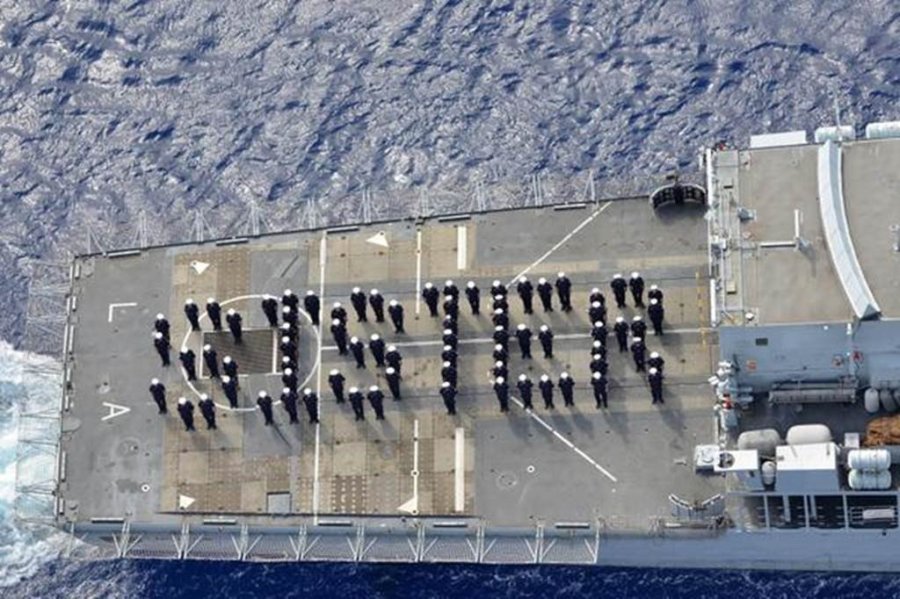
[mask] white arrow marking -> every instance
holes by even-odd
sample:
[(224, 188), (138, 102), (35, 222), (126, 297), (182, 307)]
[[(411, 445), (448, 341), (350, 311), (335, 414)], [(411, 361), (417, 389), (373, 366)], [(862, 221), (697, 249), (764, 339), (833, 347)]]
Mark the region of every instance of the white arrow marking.
[(206, 271), (210, 265), (209, 263), (194, 260), (190, 264), (191, 268), (193, 268), (198, 275), (202, 275)]
[(195, 498), (190, 497), (185, 495), (179, 494), (178, 499), (178, 507), (183, 510), (188, 509), (196, 501)]
[(129, 412), (131, 411), (131, 408), (107, 402), (102, 402), (104, 406), (109, 409), (109, 414), (101, 418), (101, 421), (106, 421)]
[(384, 231), (379, 231), (378, 233), (371, 237), (367, 239), (367, 243), (387, 248), (389, 245), (386, 235)]

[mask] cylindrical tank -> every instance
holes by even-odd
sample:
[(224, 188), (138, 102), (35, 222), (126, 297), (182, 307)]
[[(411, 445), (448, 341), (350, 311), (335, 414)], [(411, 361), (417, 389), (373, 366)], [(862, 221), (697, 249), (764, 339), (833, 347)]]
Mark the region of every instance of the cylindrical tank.
[(847, 458), (847, 464), (849, 468), (862, 471), (881, 471), (889, 469), (891, 464), (891, 457), (890, 452), (886, 449), (856, 449), (849, 452)]
[(892, 481), (890, 471), (868, 472), (856, 470), (851, 470), (848, 477), (849, 487), (854, 490), (882, 490), (890, 488)]
[(874, 414), (878, 412), (880, 408), (880, 403), (878, 390), (870, 387), (864, 391), (864, 405), (867, 412), (871, 414)]
[(762, 456), (774, 456), (776, 447), (783, 444), (783, 440), (777, 430), (770, 428), (768, 429), (750, 430), (740, 434), (737, 441), (737, 447), (741, 450), (757, 450)]
[(832, 436), (829, 428), (823, 424), (808, 424), (804, 425), (796, 425), (787, 430), (786, 439), (788, 445), (801, 445), (832, 442)]
[(897, 411), (897, 405), (893, 397), (893, 392), (889, 389), (881, 389), (879, 392), (879, 401), (882, 408), (887, 412), (892, 413)]
[(774, 484), (776, 476), (776, 464), (772, 461), (764, 461), (761, 467), (761, 478), (764, 485), (769, 486)]

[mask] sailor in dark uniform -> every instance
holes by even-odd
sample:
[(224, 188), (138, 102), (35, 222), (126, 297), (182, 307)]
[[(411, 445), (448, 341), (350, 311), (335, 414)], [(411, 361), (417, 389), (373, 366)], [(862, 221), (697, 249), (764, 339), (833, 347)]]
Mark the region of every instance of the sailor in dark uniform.
[(166, 388), (157, 378), (153, 378), (149, 388), (151, 395), (158, 408), (158, 414), (167, 414), (166, 395)]
[(304, 298), (304, 308), (309, 316), (313, 326), (319, 326), (320, 322), (320, 315), (321, 303), (319, 298), (314, 291), (309, 290)]
[(364, 368), (366, 367), (365, 362), (365, 354), (364, 356), (365, 348), (361, 340), (354, 336), (350, 338), (349, 349), (355, 360), (357, 369)]
[(561, 308), (564, 312), (568, 312), (572, 310), (571, 299), (571, 282), (564, 272), (560, 272), (555, 283), (561, 306)]
[(500, 406), (500, 411), (504, 413), (509, 411), (509, 407), (508, 403), (509, 397), (509, 387), (506, 381), (503, 377), (497, 377), (494, 382), (493, 387)]
[(385, 377), (387, 381), (389, 389), (392, 395), (394, 400), (398, 400), (402, 399), (400, 385), (400, 376), (395, 369), (391, 367), (387, 367), (385, 371)]
[(456, 368), (458, 358), (458, 354), (451, 345), (444, 345), (442, 349), (441, 358), (441, 362), (450, 362)]
[(608, 392), (608, 385), (607, 380), (602, 372), (594, 372), (591, 379), (591, 383), (593, 390), (594, 397), (597, 408), (607, 408)]
[(516, 335), (518, 341), (522, 359), (532, 359), (531, 350), (531, 344), (532, 332), (523, 322), (517, 326)]
[(647, 361), (647, 366), (650, 368), (655, 368), (661, 373), (663, 373), (665, 361), (659, 353), (655, 351), (651, 352)]
[(385, 301), (383, 296), (379, 293), (378, 289), (371, 289), (368, 299), (369, 305), (371, 306), (376, 318), (376, 323), (381, 323), (385, 322), (384, 311), (384, 307)]
[(297, 295), (290, 289), (285, 289), (283, 294), (281, 300), (282, 305), (296, 311), (299, 307), (299, 299)]
[(457, 387), (457, 376), (458, 376), (456, 368), (449, 362), (443, 362), (441, 371), (442, 381), (450, 382), (453, 387)]
[(184, 310), (185, 315), (189, 322), (192, 330), (196, 331), (200, 330), (199, 317), (199, 308), (193, 299), (189, 298), (185, 301)]
[(457, 299), (453, 296), (448, 296), (443, 305), (444, 313), (448, 316), (454, 320), (458, 319), (459, 312), (459, 308)]
[(454, 302), (458, 302), (459, 295), (460, 293), (458, 288), (452, 280), (447, 280), (443, 289), (443, 295), (453, 298)]
[(508, 379), (508, 369), (506, 363), (502, 361), (496, 361), (492, 369), (491, 374), (492, 378), (498, 378)]
[(257, 404), (261, 411), (264, 417), (264, 423), (267, 427), (274, 423), (272, 406), (273, 402), (271, 398), (266, 391), (260, 391), (258, 394)]
[(499, 294), (493, 297), (492, 308), (496, 314), (497, 310), (504, 312), (508, 312), (509, 308), (509, 304), (507, 298), (507, 296)]
[(206, 394), (201, 394), (198, 404), (202, 415), (207, 425), (207, 430), (212, 430), (217, 429), (215, 418), (215, 405), (212, 399)]
[(647, 326), (643, 319), (640, 315), (635, 315), (632, 320), (630, 328), (632, 336), (637, 337), (644, 339), (647, 331)]
[(517, 285), (517, 292), (523, 304), (523, 310), (525, 314), (533, 314), (533, 301), (534, 289), (532, 283), (525, 276), (521, 276)]
[(628, 352), (628, 345), (627, 343), (628, 339), (629, 327), (624, 317), (620, 316), (616, 318), (616, 322), (614, 326), (614, 332), (616, 336), (620, 353)]
[(498, 308), (499, 309), (494, 310), (494, 313), (492, 317), (492, 322), (495, 327), (499, 326), (506, 330), (509, 328), (509, 318), (508, 313), (503, 310)]
[(266, 317), (270, 327), (277, 327), (279, 324), (278, 316), (279, 308), (278, 302), (273, 296), (266, 295), (261, 302), (261, 307)]
[(564, 405), (569, 406), (574, 406), (574, 389), (575, 383), (571, 376), (566, 372), (561, 372), (558, 385), (564, 400)]
[(328, 381), (330, 387), (337, 403), (342, 403), (345, 401), (344, 394), (344, 386), (345, 378), (338, 369), (332, 369), (329, 374)]
[(347, 355), (347, 333), (345, 325), (338, 319), (333, 319), (332, 321), (331, 330), (334, 340), (338, 348), (340, 355)]
[(356, 312), (357, 318), (357, 322), (367, 322), (367, 297), (360, 287), (353, 287), (350, 297), (351, 304)]
[(617, 307), (620, 309), (626, 308), (625, 298), (628, 284), (621, 273), (616, 273), (611, 281), (610, 286), (613, 292)]
[(345, 309), (340, 302), (334, 302), (330, 315), (331, 319), (334, 320), (336, 319), (340, 321), (342, 325), (346, 327), (348, 317)]
[(553, 394), (554, 385), (549, 376), (545, 374), (540, 377), (539, 386), (544, 403), (545, 409), (554, 409)]
[(190, 348), (180, 351), (179, 358), (181, 363), (187, 375), (187, 381), (195, 381), (197, 377), (196, 377), (195, 354)]
[(319, 424), (318, 413), (318, 397), (309, 387), (303, 390), (303, 401), (309, 417), (309, 424)]
[(656, 299), (651, 299), (647, 312), (654, 330), (654, 335), (663, 335), (663, 331), (664, 309), (662, 304)]
[(500, 343), (495, 344), (493, 353), (492, 357), (495, 362), (498, 361), (507, 362), (509, 357), (508, 352)]
[(299, 321), (299, 315), (296, 309), (289, 306), (284, 306), (281, 311), (283, 320), (285, 324), (287, 324), (292, 328), (297, 328)]
[(385, 363), (384, 359), (385, 353), (385, 342), (378, 334), (372, 334), (370, 339), (369, 348), (375, 360), (376, 367), (384, 367)]
[(364, 397), (357, 387), (351, 387), (349, 390), (348, 398), (354, 413), (356, 421), (360, 421), (365, 419), (364, 412)]
[(553, 312), (552, 302), (553, 290), (553, 286), (544, 278), (539, 278), (537, 288), (537, 292), (542, 304), (543, 309), (545, 313)]
[(605, 324), (602, 320), (597, 320), (599, 321), (594, 321), (591, 331), (591, 335), (593, 340), (598, 341), (605, 346), (607, 340), (608, 334), (608, 330)]
[(205, 307), (206, 311), (215, 331), (222, 331), (221, 306), (214, 298), (207, 298), (207, 302)]
[(438, 305), (440, 294), (439, 290), (430, 282), (426, 282), (422, 291), (421, 295), (428, 308), (431, 317), (438, 317)]
[(636, 308), (637, 307), (644, 307), (643, 299), (644, 285), (644, 280), (637, 271), (631, 273), (631, 277), (629, 281), (629, 285)]
[(169, 353), (170, 349), (170, 345), (161, 332), (157, 331), (153, 333), (154, 344), (155, 348), (159, 355), (161, 360), (162, 366), (170, 366), (170, 358)]
[(491, 292), (491, 298), (495, 297), (499, 295), (505, 296), (508, 295), (508, 291), (507, 287), (498, 280), (494, 280), (492, 283)]
[(454, 335), (458, 335), (458, 321), (453, 317), (449, 315), (446, 315), (443, 320), (441, 324), (441, 330), (450, 330)]
[(457, 390), (446, 381), (441, 383), (440, 393), (447, 411), (448, 415), (456, 415), (456, 400)]
[(210, 378), (219, 378), (219, 370), (217, 357), (217, 353), (213, 347), (209, 344), (205, 344), (203, 347), (202, 355)]
[(651, 300), (655, 299), (661, 304), (663, 303), (663, 299), (664, 295), (663, 293), (656, 284), (651, 284), (648, 293), (648, 299)]
[(480, 315), (480, 291), (474, 281), (469, 281), (465, 290), (468, 302), (470, 306), (473, 315)]
[(554, 335), (548, 325), (541, 325), (538, 336), (543, 350), (545, 359), (553, 359), (553, 339)]
[(588, 310), (589, 322), (605, 321), (606, 317), (606, 310), (604, 306), (598, 301), (591, 304)]
[(297, 403), (298, 397), (296, 391), (288, 387), (282, 388), (282, 393), (280, 399), (289, 416), (289, 424), (296, 424), (299, 422), (298, 418)]
[(388, 346), (384, 357), (385, 363), (396, 371), (398, 375), (402, 375), (402, 356), (395, 345)]
[(297, 347), (295, 343), (287, 336), (282, 336), (279, 347), (283, 355), (292, 357), (292, 358), (296, 359), (297, 355)]
[(631, 346), (631, 350), (637, 373), (645, 371), (645, 354), (646, 348), (642, 339), (634, 337)]
[(163, 337), (168, 341), (170, 341), (170, 325), (169, 323), (162, 313), (156, 314), (156, 319), (154, 323), (154, 329), (158, 332), (162, 333)]
[(526, 374), (522, 374), (518, 377), (517, 386), (518, 391), (523, 404), (524, 408), (529, 410), (533, 409), (532, 398), (532, 392), (533, 384)]
[(495, 344), (499, 344), (503, 346), (504, 350), (508, 352), (509, 334), (506, 328), (500, 325), (496, 325), (493, 332), (492, 338)]
[(599, 302), (605, 309), (605, 298), (603, 294), (598, 287), (594, 287), (591, 291), (589, 297), (589, 305), (591, 305), (595, 302)]
[(374, 385), (369, 388), (367, 398), (375, 413), (377, 420), (384, 420), (385, 418), (383, 405), (384, 399), (384, 395), (377, 386)]
[(236, 381), (238, 376), (238, 365), (236, 361), (230, 356), (224, 356), (222, 367), (225, 374), (229, 376)]
[(390, 300), (388, 309), (389, 315), (395, 328), (395, 333), (398, 334), (404, 333), (404, 311), (402, 305), (396, 300)]
[(453, 347), (451, 348), (456, 349), (458, 345), (458, 340), (456, 335), (449, 329), (445, 329), (442, 333), (442, 339), (443, 345)]
[(178, 407), (177, 407), (179, 414), (185, 426), (185, 431), (193, 431), (195, 430), (193, 417), (194, 407), (192, 403), (185, 397), (180, 397), (178, 401)]
[(226, 320), (233, 337), (236, 344), (242, 344), (242, 317), (235, 309), (228, 309), (226, 316)]
[(228, 400), (231, 408), (235, 410), (238, 406), (238, 388), (235, 379), (225, 374), (221, 379), (222, 389), (224, 394)]
[(648, 380), (651, 390), (652, 404), (660, 404), (664, 403), (663, 394), (663, 374), (655, 368), (651, 368), (648, 372)]

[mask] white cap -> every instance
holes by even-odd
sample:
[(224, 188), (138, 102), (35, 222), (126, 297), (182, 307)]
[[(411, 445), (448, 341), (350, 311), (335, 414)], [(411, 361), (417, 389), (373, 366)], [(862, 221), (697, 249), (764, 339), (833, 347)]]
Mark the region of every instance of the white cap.
[(188, 298), (184, 301), (186, 305), (190, 305), (195, 303), (193, 299), (192, 298)]
[(448, 361), (444, 361), (442, 364), (442, 367), (450, 367), (451, 365), (452, 364)]
[(394, 368), (392, 367), (388, 367), (385, 371), (386, 374), (393, 374), (396, 372)]
[(526, 329), (527, 328), (525, 324), (524, 323), (520, 323), (517, 327), (518, 330), (522, 331)]
[(289, 368), (287, 368), (284, 370), (284, 374), (289, 375), (293, 374), (293, 369)]
[(651, 358), (655, 359), (660, 357), (660, 355), (658, 352), (654, 351), (650, 353), (650, 358)]
[(425, 289), (431, 289), (433, 286), (434, 285), (430, 282), (426, 282), (424, 285)]
[(165, 318), (165, 317), (162, 313), (158, 313), (156, 316), (156, 319), (159, 320), (164, 320)]
[(235, 309), (231, 308), (232, 309), (228, 309), (227, 312), (228, 315), (232, 315), (236, 314), (236, 313)]
[(304, 395), (308, 395), (312, 394), (312, 389), (308, 387), (304, 389), (303, 392)]
[(350, 339), (350, 343), (352, 344), (356, 344), (360, 342), (359, 341), (358, 337), (354, 336), (353, 335)]
[(355, 393), (359, 392), (359, 388), (354, 386), (349, 388), (349, 393)]
[(291, 360), (289, 357), (285, 356), (283, 356), (282, 359), (282, 364), (287, 364), (291, 362)]
[(308, 290), (306, 294), (308, 296), (314, 296), (315, 294), (316, 293), (312, 290)]
[(453, 281), (449, 279), (445, 281), (445, 286), (450, 287), (454, 285)]
[(502, 377), (496, 377), (495, 382), (497, 384), (501, 384), (505, 382), (505, 379)]
[(212, 350), (212, 346), (209, 344), (205, 344), (203, 347), (203, 351), (207, 352), (211, 350)]
[(330, 371), (330, 375), (336, 375), (340, 374), (340, 371), (337, 369), (333, 369), (331, 370)]
[(501, 361), (499, 360), (495, 362), (495, 367), (503, 367), (504, 365), (505, 364)]
[(396, 306), (398, 305), (398, 301), (393, 299), (389, 301), (389, 305), (392, 306)]
[(550, 380), (548, 375), (547, 374), (543, 374), (542, 376), (541, 374), (540, 380), (545, 382)]
[(447, 388), (451, 386), (449, 381), (443, 381), (441, 385), (442, 388)]
[(544, 324), (545, 325), (541, 325), (539, 330), (543, 332), (545, 332), (549, 331), (549, 329), (548, 325)]
[(288, 336), (282, 336), (281, 338), (281, 342), (283, 343), (287, 343), (290, 342), (290, 337)]
[(503, 331), (504, 329), (501, 325), (497, 325), (494, 330), (497, 331)]
[(290, 393), (291, 391), (291, 389), (289, 387), (285, 387), (282, 389), (282, 393), (286, 395)]
[(599, 288), (595, 287), (593, 289), (592, 287), (591, 294), (601, 293), (600, 292)]
[(500, 350), (504, 349), (503, 348), (502, 344), (495, 344), (494, 349), (499, 351)]
[(501, 301), (504, 297), (502, 294), (498, 294), (494, 296), (493, 295), (493, 299), (497, 301)]
[(650, 305), (656, 305), (659, 303), (657, 298), (652, 298), (650, 301)]
[(216, 303), (216, 302), (215, 298), (210, 297), (206, 299), (208, 304)]
[(444, 345), (442, 349), (442, 351), (450, 351), (452, 350), (452, 346), (448, 345)]
[(632, 320), (635, 322), (642, 321), (642, 317), (639, 315), (635, 315)]
[(542, 277), (538, 279), (538, 283), (541, 285), (546, 284), (547, 281), (546, 278)]
[(370, 290), (370, 295), (378, 295), (379, 293), (378, 289), (373, 288), (373, 289)]
[(289, 306), (283, 306), (282, 309), (282, 313), (287, 314), (289, 314), (292, 310), (293, 309)]
[(522, 283), (529, 281), (528, 280), (527, 276), (522, 275), (524, 276), (519, 277), (519, 282), (523, 282)]
[(338, 325), (341, 323), (340, 319), (333, 319), (332, 321), (332, 325)]
[(625, 318), (623, 316), (619, 316), (616, 318), (616, 322), (619, 323), (625, 322)]
[(282, 323), (280, 326), (281, 329), (289, 330), (291, 329), (291, 325), (290, 324), (285, 322), (286, 323)]
[(591, 307), (593, 308), (597, 308), (601, 307), (601, 303), (599, 301), (595, 301), (591, 303)]
[(373, 385), (369, 387), (369, 390), (373, 392), (379, 390), (379, 388), (377, 385)]
[(449, 335), (453, 334), (451, 329), (445, 329), (442, 331), (442, 335)]
[(638, 337), (633, 337), (632, 341), (636, 343), (637, 342), (642, 342), (642, 338)]
[(603, 346), (602, 342), (598, 340), (596, 340), (592, 342), (592, 347), (597, 348), (599, 348)]
[(631, 278), (639, 278), (640, 276), (639, 272), (635, 271), (631, 273)]
[(341, 303), (339, 302), (334, 302), (333, 304), (333, 308), (339, 308), (341, 307)]
[(282, 294), (288, 296), (293, 295), (293, 291), (290, 289), (285, 289), (284, 293)]
[(233, 361), (231, 356), (226, 356), (223, 358), (223, 362), (225, 363), (229, 363)]
[(152, 378), (151, 381), (151, 385), (158, 385), (160, 381), (159, 380), (158, 378)]
[(186, 397), (180, 397), (178, 400), (178, 404), (181, 405), (183, 405), (187, 404), (188, 401)]
[(163, 338), (163, 334), (162, 333), (157, 331), (153, 333), (153, 337), (156, 339), (161, 339)]
[(614, 273), (613, 279), (619, 279), (623, 278), (623, 275), (620, 273), (616, 273), (615, 275)]
[(595, 372), (592, 374), (592, 378), (596, 379), (600, 379), (602, 376), (600, 372)]
[(596, 328), (601, 328), (605, 326), (603, 321), (597, 320), (599, 321), (595, 321), (593, 325), (595, 329)]
[(657, 374), (658, 370), (654, 367), (651, 367), (648, 372), (649, 375), (653, 375)]
[(380, 336), (377, 334), (372, 334), (370, 338), (372, 341), (376, 341), (380, 339)]
[(659, 289), (657, 284), (651, 284), (649, 289), (652, 291), (658, 290)]
[(528, 378), (526, 374), (520, 374), (518, 378), (519, 381), (524, 381), (528, 380)]
[(504, 312), (502, 309), (498, 308), (494, 310), (494, 314), (503, 314)]
[(221, 379), (222, 383), (228, 383), (231, 381), (231, 377), (227, 375), (223, 375)]
[(352, 288), (352, 293), (357, 294), (361, 292), (360, 286), (359, 288), (358, 286)]
[(393, 352), (397, 351), (397, 349), (395, 345), (390, 345), (387, 347), (387, 351), (389, 352)]
[(603, 359), (602, 355), (600, 354), (593, 354), (592, 357), (592, 361), (602, 361)]
[(499, 280), (495, 280), (492, 282), (492, 286), (498, 287), (502, 285), (500, 281)]
[(564, 379), (569, 378), (569, 374), (567, 372), (563, 372), (560, 374), (560, 378)]
[(468, 288), (472, 289), (476, 287), (476, 285), (474, 281), (468, 281), (467, 286)]
[(565, 273), (565, 272), (560, 271), (558, 274), (558, 278), (564, 278), (566, 276)]
[(208, 394), (204, 393), (201, 393), (199, 397), (200, 397), (200, 401), (205, 401), (209, 399), (209, 398)]

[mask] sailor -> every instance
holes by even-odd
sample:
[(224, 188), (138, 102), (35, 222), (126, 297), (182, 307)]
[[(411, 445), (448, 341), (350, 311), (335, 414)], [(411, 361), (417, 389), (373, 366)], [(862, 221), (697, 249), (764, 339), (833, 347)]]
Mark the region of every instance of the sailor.
[(365, 347), (361, 340), (358, 337), (354, 336), (350, 338), (349, 349), (355, 360), (357, 369), (364, 368), (366, 367), (365, 362)]
[(345, 378), (338, 369), (332, 369), (329, 374), (328, 383), (337, 403), (342, 403), (345, 401), (344, 394), (344, 386)]
[(457, 348), (458, 342), (457, 336), (449, 329), (445, 329), (442, 333), (442, 341), (444, 346), (451, 346), (454, 350)]
[(402, 305), (396, 300), (390, 300), (388, 309), (389, 315), (392, 321), (396, 334), (400, 334), (405, 332), (403, 327), (404, 321), (404, 311)]
[(532, 359), (531, 350), (531, 346), (532, 332), (524, 323), (520, 323), (517, 327), (516, 334), (518, 341), (522, 359)]
[(548, 325), (541, 325), (539, 331), (538, 337), (543, 350), (545, 359), (553, 359), (553, 339), (554, 335)]
[(347, 313), (345, 309), (340, 302), (334, 302), (330, 315), (332, 321), (336, 319), (340, 321), (342, 325), (346, 327), (347, 321)]
[(533, 409), (532, 398), (532, 392), (533, 384), (526, 374), (522, 374), (518, 378), (517, 387), (524, 408), (529, 410)]
[(179, 359), (187, 375), (187, 381), (196, 381), (195, 353), (190, 348), (180, 351)]
[(157, 378), (153, 378), (149, 388), (151, 395), (158, 408), (158, 414), (167, 414), (166, 397), (166, 388)]
[(444, 285), (443, 292), (444, 296), (453, 297), (454, 302), (458, 301), (459, 295), (460, 293), (458, 288), (452, 280), (447, 280)]
[(508, 290), (506, 286), (498, 280), (493, 280), (491, 288), (491, 296), (492, 298), (498, 295), (502, 295), (504, 296), (508, 295)]
[(351, 304), (356, 312), (357, 318), (357, 322), (367, 322), (367, 316), (366, 312), (367, 308), (367, 297), (360, 287), (353, 287), (350, 297)]
[(591, 380), (591, 384), (593, 389), (593, 393), (596, 405), (596, 408), (607, 408), (608, 390), (608, 385), (607, 380), (604, 374), (600, 372), (593, 372)]
[(508, 361), (508, 352), (500, 343), (495, 344), (492, 356), (495, 361), (500, 361), (504, 362), (504, 363)]
[(282, 372), (287, 371), (285, 370), (290, 369), (296, 372), (297, 370), (297, 362), (292, 358), (287, 356), (283, 356), (281, 360), (281, 366)]
[(265, 426), (269, 426), (274, 423), (272, 406), (273, 402), (272, 399), (266, 391), (260, 391), (258, 394), (257, 404), (261, 411), (264, 417), (264, 422)]
[(505, 413), (509, 411), (509, 386), (504, 377), (496, 377), (494, 380), (493, 388), (500, 406), (500, 411)]
[(554, 409), (553, 396), (553, 391), (554, 385), (549, 376), (545, 374), (540, 377), (539, 386), (544, 403), (545, 409)]
[(299, 422), (297, 408), (297, 402), (298, 398), (295, 390), (285, 386), (282, 390), (280, 398), (282, 404), (289, 416), (289, 420), (290, 424), (295, 424)]
[(297, 295), (290, 289), (285, 289), (283, 294), (281, 300), (282, 305), (289, 307), (296, 311), (299, 307), (299, 299)]
[(364, 420), (364, 397), (357, 387), (350, 387), (348, 397), (350, 403), (354, 413), (356, 421)]
[(292, 390), (293, 391), (297, 391), (298, 385), (298, 378), (294, 370), (290, 368), (288, 368), (283, 371), (281, 379), (284, 386)]
[(573, 394), (575, 383), (571, 376), (566, 372), (561, 372), (558, 384), (559, 387), (564, 399), (564, 405), (569, 406), (574, 406), (574, 398)]
[(648, 293), (648, 299), (651, 300), (655, 299), (661, 304), (663, 303), (663, 299), (664, 295), (663, 293), (656, 284), (651, 284)]
[(493, 297), (492, 305), (492, 309), (495, 311), (500, 310), (504, 312), (508, 312), (509, 308), (509, 304), (507, 298), (507, 296), (498, 294)]
[(542, 304), (543, 309), (545, 313), (553, 312), (552, 304), (553, 288), (551, 284), (543, 277), (538, 279), (537, 292)]
[(638, 337), (634, 337), (631, 345), (631, 349), (637, 373), (645, 371), (645, 356), (646, 348), (642, 339)]
[(473, 315), (480, 315), (480, 291), (474, 281), (468, 281), (465, 292)]
[(496, 309), (492, 317), (492, 322), (495, 327), (499, 326), (506, 330), (509, 328), (509, 317), (507, 313), (501, 309)]
[(591, 291), (589, 297), (589, 304), (591, 305), (595, 302), (599, 302), (605, 309), (605, 297), (598, 287), (594, 287)]
[(198, 403), (201, 413), (205, 420), (207, 425), (207, 430), (212, 430), (217, 429), (215, 418), (215, 405), (212, 399), (205, 393), (200, 395), (200, 399)]
[(156, 314), (156, 319), (154, 323), (154, 330), (161, 333), (166, 340), (170, 342), (170, 325), (169, 323), (162, 313)]
[(236, 361), (230, 356), (224, 356), (222, 366), (225, 374), (233, 379), (237, 382), (238, 372), (238, 365)]
[(298, 313), (296, 309), (289, 306), (285, 306), (281, 308), (282, 318), (285, 323), (292, 327), (298, 327), (299, 318)]
[(400, 374), (392, 367), (387, 367), (385, 371), (385, 377), (387, 381), (389, 389), (392, 395), (394, 400), (401, 400), (400, 379)]
[(287, 336), (282, 336), (280, 344), (280, 349), (283, 355), (292, 357), (296, 359), (297, 353), (297, 347), (295, 343)]
[(377, 289), (371, 289), (368, 299), (368, 301), (375, 315), (377, 323), (385, 323), (384, 312), (384, 306), (385, 302), (384, 298)]
[(302, 398), (309, 417), (309, 424), (319, 424), (318, 413), (318, 396), (309, 388), (304, 389)]
[(495, 379), (499, 377), (504, 379), (508, 379), (508, 369), (506, 363), (502, 361), (496, 361), (491, 371), (491, 376)]
[(448, 345), (444, 345), (442, 349), (441, 358), (441, 362), (450, 362), (455, 368), (457, 364), (458, 355), (456, 351), (452, 346)]
[(509, 334), (506, 328), (499, 325), (494, 327), (494, 332), (492, 336), (494, 343), (502, 346), (504, 350), (508, 352)]
[(221, 310), (221, 305), (213, 298), (207, 298), (205, 309), (215, 331), (222, 331)]
[(555, 285), (560, 300), (561, 308), (564, 312), (568, 312), (572, 310), (571, 299), (571, 282), (564, 272), (559, 272), (557, 278)]
[(170, 359), (169, 355), (170, 345), (168, 341), (164, 337), (162, 333), (157, 331), (153, 333), (154, 345), (161, 359), (162, 366), (170, 366)]
[(180, 416), (185, 426), (186, 431), (195, 431), (193, 415), (194, 406), (186, 397), (180, 397), (178, 401), (178, 406), (177, 408)]
[(402, 356), (395, 345), (388, 346), (384, 357), (385, 363), (396, 371), (399, 376), (402, 372)]
[(644, 339), (647, 330), (647, 326), (643, 319), (640, 315), (635, 315), (632, 319), (630, 329), (632, 336), (637, 337)]
[(660, 404), (664, 403), (663, 394), (663, 373), (653, 367), (648, 372), (648, 380), (651, 390), (652, 404)]
[(457, 370), (455, 366), (449, 362), (443, 362), (441, 371), (442, 381), (450, 382), (453, 387), (457, 387)]
[(209, 344), (203, 346), (202, 352), (204, 361), (210, 378), (219, 378), (220, 375), (218, 366), (217, 353), (213, 347)]
[(428, 307), (431, 317), (438, 317), (438, 304), (440, 293), (436, 287), (430, 282), (426, 282), (421, 293), (423, 299)]
[(649, 354), (649, 358), (647, 361), (647, 366), (650, 368), (654, 368), (661, 373), (663, 373), (665, 361), (659, 353), (654, 351)]
[(517, 292), (523, 304), (523, 310), (525, 314), (533, 314), (533, 301), (534, 289), (532, 284), (524, 275), (519, 278), (517, 285)]
[(644, 280), (637, 271), (631, 273), (631, 277), (629, 280), (629, 285), (632, 295), (634, 303), (636, 307), (644, 307), (643, 299), (644, 285)]
[(190, 324), (192, 330), (196, 331), (200, 330), (199, 317), (199, 308), (193, 299), (188, 298), (185, 302), (184, 308), (184, 312)]
[(375, 360), (376, 367), (384, 367), (385, 363), (384, 359), (385, 355), (385, 341), (377, 334), (372, 334), (370, 338), (369, 348)]
[(663, 330), (664, 310), (663, 305), (658, 301), (660, 300), (653, 298), (655, 299), (650, 299), (650, 304), (647, 310), (647, 312), (654, 330), (654, 335), (663, 335)]
[(347, 355), (347, 333), (346, 328), (340, 319), (332, 319), (331, 331), (340, 355)]
[(224, 394), (228, 400), (231, 408), (235, 410), (238, 406), (238, 390), (236, 382), (237, 380), (225, 374), (221, 379), (222, 389)]
[(599, 342), (605, 346), (607, 340), (608, 334), (608, 330), (606, 326), (604, 321), (598, 320), (594, 322), (591, 331), (591, 335), (594, 340)]
[(622, 274), (616, 273), (611, 281), (610, 286), (614, 295), (617, 307), (621, 309), (626, 307), (625, 298), (628, 285)]
[(599, 340), (593, 340), (591, 347), (591, 355), (600, 355), (605, 359), (607, 354), (605, 345)]
[(309, 316), (313, 326), (319, 326), (321, 303), (319, 298), (313, 290), (308, 290), (306, 295), (304, 298), (304, 308)]
[(608, 364), (605, 358), (600, 354), (593, 354), (590, 364), (590, 370), (592, 374), (598, 372), (604, 375), (606, 375), (608, 371)]
[(616, 336), (620, 353), (628, 351), (627, 338), (628, 340), (629, 327), (623, 316), (617, 316), (614, 328), (614, 332)]
[(375, 412), (377, 420), (384, 420), (385, 418), (383, 406), (384, 396), (383, 392), (375, 384), (369, 388), (369, 392), (367, 394), (367, 399)]
[(447, 298), (443, 304), (443, 308), (445, 315), (450, 317), (455, 320), (458, 319), (459, 311), (459, 306), (456, 296), (447, 296)]
[(444, 329), (448, 329), (452, 331), (454, 335), (458, 335), (458, 321), (454, 317), (450, 315), (446, 315), (443, 320), (441, 326), (442, 330)]
[(287, 336), (291, 341), (296, 342), (298, 338), (298, 330), (296, 326), (288, 322), (283, 322), (279, 327), (278, 331), (281, 337)]
[(242, 344), (242, 317), (235, 309), (229, 309), (226, 314), (226, 320), (233, 337), (236, 344)]
[(456, 400), (457, 390), (446, 381), (441, 383), (440, 393), (447, 411), (448, 415), (456, 415)]
[(266, 295), (261, 302), (262, 309), (268, 321), (270, 327), (277, 327), (279, 323), (278, 316), (278, 302), (273, 296)]
[(594, 322), (601, 321), (605, 320), (606, 316), (606, 310), (602, 304), (598, 301), (594, 301), (590, 306), (588, 310), (589, 322)]

